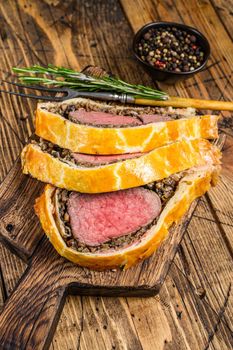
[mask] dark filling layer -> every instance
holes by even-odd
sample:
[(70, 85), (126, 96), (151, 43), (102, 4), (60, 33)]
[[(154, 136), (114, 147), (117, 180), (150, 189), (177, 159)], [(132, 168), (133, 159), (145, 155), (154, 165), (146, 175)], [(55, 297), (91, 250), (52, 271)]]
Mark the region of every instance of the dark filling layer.
[[(43, 150), (41, 151), (43, 151), (64, 162), (70, 162), (78, 166), (93, 167), (98, 166), (115, 163), (118, 162), (125, 160), (124, 159), (122, 155), (116, 155), (116, 157), (111, 157), (107, 160), (108, 156), (103, 156), (103, 162), (101, 162), (101, 155), (98, 155), (98, 162), (88, 162), (88, 158), (92, 159), (92, 156), (87, 155), (85, 156), (87, 157), (75, 157), (75, 153), (71, 152), (70, 150), (61, 148), (58, 146), (48, 141), (46, 141), (41, 138), (36, 137), (30, 142), (37, 145)], [(132, 157), (128, 155), (125, 159), (134, 158), (140, 157), (144, 153), (139, 153), (135, 154), (132, 154)], [(94, 155), (93, 155), (94, 158), (96, 156)]]
[[(60, 219), (64, 229), (60, 231), (65, 242), (67, 246), (72, 248), (80, 252), (85, 252), (90, 253), (101, 252), (106, 251), (111, 249), (118, 250), (133, 244), (135, 242), (139, 241), (144, 234), (158, 221), (158, 217), (149, 224), (130, 234), (116, 238), (115, 238), (97, 246), (90, 246), (82, 243), (73, 237), (71, 228), (70, 223), (70, 219), (68, 214), (67, 207), (69, 196), (71, 192), (61, 189), (57, 189), (55, 196), (57, 196), (59, 212)], [(158, 194), (161, 200), (163, 209), (167, 202), (174, 194), (177, 188), (179, 182), (183, 175), (184, 174), (180, 173), (169, 176), (170, 177), (160, 181), (154, 182), (145, 186), (144, 187), (154, 191)]]
[[(85, 101), (81, 101), (76, 105), (71, 105), (64, 103), (60, 105), (54, 105), (48, 108), (43, 108), (48, 110), (49, 112), (58, 114), (71, 121), (78, 124), (87, 125), (93, 125), (90, 123), (80, 122), (72, 116), (72, 112), (78, 111), (83, 107), (87, 112), (91, 112), (91, 111), (108, 113), (114, 115), (133, 117), (135, 120), (135, 122), (139, 121), (143, 123), (143, 118), (139, 116), (147, 115), (156, 114), (173, 119), (177, 119), (184, 118), (185, 109), (180, 109), (174, 110), (170, 108), (149, 107), (133, 107), (129, 105), (124, 108), (119, 108), (119, 105), (112, 103), (103, 106), (99, 105), (94, 105), (93, 103), (89, 103)], [(108, 125), (99, 123), (99, 124), (94, 126), (105, 128), (110, 127), (117, 127), (114, 125), (108, 124)], [(132, 127), (128, 124), (122, 124), (117, 126), (118, 128), (125, 127)], [(99, 100), (95, 102), (100, 102)]]

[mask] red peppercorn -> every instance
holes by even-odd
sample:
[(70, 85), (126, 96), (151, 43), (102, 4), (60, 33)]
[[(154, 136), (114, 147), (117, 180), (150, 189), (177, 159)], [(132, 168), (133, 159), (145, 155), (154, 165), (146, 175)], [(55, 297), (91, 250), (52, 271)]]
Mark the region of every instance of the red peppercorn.
[(161, 61), (157, 60), (154, 64), (159, 67), (162, 67), (163, 65), (163, 63)]

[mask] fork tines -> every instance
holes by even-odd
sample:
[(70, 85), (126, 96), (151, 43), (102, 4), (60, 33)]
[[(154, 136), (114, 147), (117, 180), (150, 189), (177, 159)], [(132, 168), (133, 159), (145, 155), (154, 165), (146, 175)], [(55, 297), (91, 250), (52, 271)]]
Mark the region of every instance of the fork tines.
[[(7, 93), (9, 94), (28, 98), (37, 99), (49, 101), (61, 101), (61, 97), (51, 96), (42, 95), (26, 94), (27, 93), (13, 91), (5, 90), (0, 89), (0, 92)], [(62, 89), (60, 88), (52, 88), (40, 86), (30, 85), (26, 85), (9, 81), (5, 80), (2, 79), (1, 82), (2, 82), (19, 87), (20, 88), (32, 89), (33, 90), (49, 92), (54, 92), (59, 93), (57, 92), (62, 92)]]

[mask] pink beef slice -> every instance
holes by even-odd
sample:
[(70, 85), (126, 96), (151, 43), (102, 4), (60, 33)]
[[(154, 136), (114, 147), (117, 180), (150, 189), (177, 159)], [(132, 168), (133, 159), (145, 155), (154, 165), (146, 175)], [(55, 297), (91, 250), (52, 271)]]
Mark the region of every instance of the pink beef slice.
[(88, 164), (98, 165), (103, 164), (107, 164), (116, 162), (120, 160), (124, 160), (141, 156), (146, 153), (142, 153), (138, 152), (138, 153), (125, 154), (115, 155), (93, 155), (78, 153), (72, 153), (73, 158), (78, 162), (85, 165), (85, 163)]
[(80, 123), (84, 123), (94, 125), (108, 125), (115, 126), (124, 125), (135, 126), (143, 124), (140, 120), (133, 117), (127, 116), (115, 115), (108, 113), (103, 112), (93, 111), (88, 112), (83, 109), (79, 109), (79, 110), (72, 112), (71, 111), (69, 115), (73, 118), (72, 119)]
[(69, 116), (70, 115), (74, 121), (81, 123), (89, 124), (98, 126), (99, 125), (113, 126), (116, 127), (121, 125), (130, 126), (138, 126), (144, 124), (154, 123), (164, 121), (169, 121), (173, 119), (165, 115), (153, 114), (141, 115), (136, 118), (129, 116), (114, 115), (109, 113), (104, 112), (92, 111), (88, 112), (83, 109), (78, 109), (78, 111), (70, 112)]
[(159, 196), (154, 192), (144, 188), (139, 187), (131, 189), (114, 192), (98, 194), (81, 194), (76, 192), (72, 192), (69, 197), (68, 204), (68, 213), (70, 217), (70, 222), (73, 235), (75, 239), (87, 245), (95, 246), (121, 236), (128, 235), (147, 225), (155, 219), (159, 214), (161, 210), (161, 202)]

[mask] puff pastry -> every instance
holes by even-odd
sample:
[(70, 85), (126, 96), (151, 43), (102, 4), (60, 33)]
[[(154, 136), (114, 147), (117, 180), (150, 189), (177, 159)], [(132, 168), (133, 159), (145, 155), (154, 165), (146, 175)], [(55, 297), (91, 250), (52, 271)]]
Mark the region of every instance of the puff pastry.
[(78, 166), (73, 163), (67, 163), (45, 152), (36, 144), (29, 144), (22, 150), (22, 159), (23, 173), (30, 174), (37, 179), (54, 185), (69, 190), (88, 193), (95, 193), (108, 192), (140, 186), (165, 178), (173, 174), (197, 165), (202, 165), (210, 162), (215, 164), (219, 163), (220, 151), (207, 140), (199, 139), (188, 141), (182, 140), (153, 150), (139, 157), (104, 165), (91, 167)]
[[(146, 152), (169, 143), (183, 139), (190, 140), (200, 138), (212, 139), (218, 137), (218, 133), (217, 122), (219, 117), (215, 115), (208, 115), (193, 117), (188, 117), (184, 115), (183, 119), (152, 123), (144, 125), (127, 127), (100, 127), (75, 123), (64, 117), (57, 112), (50, 112), (68, 105), (96, 110), (101, 109), (108, 112), (114, 111), (127, 114), (129, 107), (119, 106), (103, 103), (81, 98), (79, 98), (59, 103), (46, 103), (38, 104), (35, 120), (35, 131), (37, 135), (63, 148), (76, 152), (91, 154), (117, 154), (141, 152)], [(138, 107), (130, 108), (136, 111)], [(147, 110), (145, 107), (145, 114)]]
[(140, 261), (145, 259), (151, 255), (159, 246), (163, 240), (167, 237), (169, 228), (175, 223), (176, 225), (181, 218), (187, 211), (191, 203), (198, 197), (204, 194), (210, 187), (213, 182), (216, 183), (216, 177), (220, 167), (209, 164), (207, 166), (191, 169), (187, 173), (180, 181), (177, 189), (174, 195), (167, 203), (160, 215), (157, 223), (148, 230), (140, 240), (132, 245), (117, 251), (110, 251), (98, 253), (88, 253), (80, 252), (67, 246), (60, 233), (54, 217), (55, 210), (55, 206), (53, 198), (56, 188), (50, 185), (46, 185), (44, 192), (36, 201), (35, 208), (36, 213), (47, 236), (59, 254), (71, 261), (79, 265), (99, 270), (121, 267), (126, 269)]

